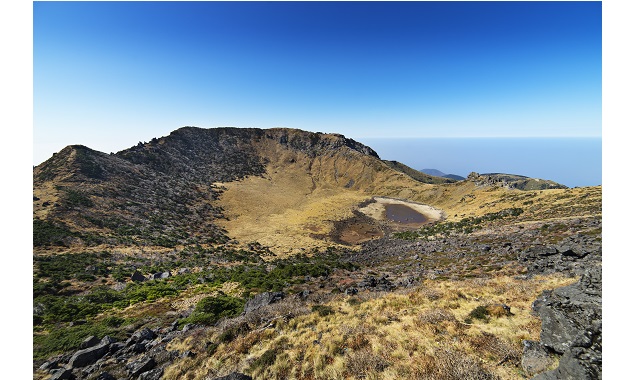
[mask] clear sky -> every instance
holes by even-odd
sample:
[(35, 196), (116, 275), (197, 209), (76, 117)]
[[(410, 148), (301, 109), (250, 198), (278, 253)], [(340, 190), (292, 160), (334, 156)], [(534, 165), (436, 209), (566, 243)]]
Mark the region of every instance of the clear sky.
[(342, 133), (351, 138), (396, 137), (602, 136), (602, 3), (598, 2), (153, 2), (33, 2), (33, 122), (34, 164), (39, 164), (68, 144), (82, 144), (104, 152), (115, 152), (184, 126), (290, 127), (313, 131)]

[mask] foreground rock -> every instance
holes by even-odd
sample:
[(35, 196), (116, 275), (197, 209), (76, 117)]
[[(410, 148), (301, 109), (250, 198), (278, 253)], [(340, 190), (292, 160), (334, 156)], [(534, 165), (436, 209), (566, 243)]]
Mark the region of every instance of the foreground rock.
[(106, 355), (109, 351), (109, 347), (112, 342), (110, 337), (106, 336), (98, 345), (77, 351), (71, 358), (69, 362), (69, 367), (74, 368), (83, 367), (94, 363), (101, 358)]
[[(578, 282), (572, 285), (550, 291), (545, 291), (533, 304), (533, 309), (540, 317), (542, 321), (541, 340), (540, 345), (554, 353), (560, 357), (559, 365), (556, 369), (539, 374), (532, 379), (539, 380), (574, 379), (581, 380), (601, 379), (602, 353), (602, 310), (601, 305), (602, 281), (601, 266), (595, 266), (587, 271)], [(536, 363), (534, 354), (526, 349), (523, 358), (523, 362)], [(536, 342), (525, 342), (526, 346), (536, 346)]]

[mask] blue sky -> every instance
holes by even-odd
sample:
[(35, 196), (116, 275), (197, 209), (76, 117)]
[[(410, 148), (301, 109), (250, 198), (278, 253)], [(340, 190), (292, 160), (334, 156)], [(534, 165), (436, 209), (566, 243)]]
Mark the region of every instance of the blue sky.
[(115, 152), (186, 125), (205, 127), (229, 126), (266, 128), (279, 127), (342, 133), (351, 138), (394, 137), (594, 136), (602, 135), (602, 11), (600, 2), (215, 2), (33, 2), (33, 126), (34, 164), (38, 164), (68, 144), (83, 144), (100, 151)]

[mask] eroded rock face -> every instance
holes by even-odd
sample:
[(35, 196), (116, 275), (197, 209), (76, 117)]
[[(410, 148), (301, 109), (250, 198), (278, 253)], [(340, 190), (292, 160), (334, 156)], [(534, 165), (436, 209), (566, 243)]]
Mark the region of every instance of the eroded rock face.
[(585, 272), (579, 281), (572, 285), (545, 292), (535, 301), (532, 308), (542, 319), (541, 342), (544, 347), (561, 355), (559, 365), (556, 369), (539, 374), (533, 379), (538, 380), (573, 379), (580, 380), (601, 379), (602, 353), (602, 310), (601, 306), (602, 278), (601, 266), (594, 266)]

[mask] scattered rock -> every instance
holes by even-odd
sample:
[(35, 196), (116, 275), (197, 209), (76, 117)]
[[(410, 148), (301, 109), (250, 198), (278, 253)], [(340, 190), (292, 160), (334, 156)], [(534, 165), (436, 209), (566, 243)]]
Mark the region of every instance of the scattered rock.
[(312, 291), (304, 289), (306, 290), (303, 290), (298, 293), (297, 294), (298, 298), (302, 299), (300, 300), (304, 300), (308, 299), (308, 298)]
[(102, 372), (97, 376), (96, 380), (116, 380), (116, 378), (114, 376), (107, 372)]
[(142, 373), (141, 373), (138, 378), (140, 380), (157, 380), (161, 379), (162, 376), (164, 371), (163, 368), (156, 368)]
[(365, 289), (380, 291), (392, 291), (397, 287), (389, 280), (388, 280), (387, 276), (383, 276), (378, 279), (373, 276), (367, 276), (363, 281), (358, 284), (358, 287)]
[(131, 279), (132, 281), (139, 282), (143, 282), (147, 280), (145, 276), (138, 271), (136, 271), (132, 274)]
[(345, 294), (348, 295), (354, 295), (358, 293), (358, 289), (353, 287), (352, 287), (345, 289)]
[(253, 298), (248, 301), (245, 305), (243, 314), (247, 314), (263, 307), (279, 301), (284, 298), (284, 293), (280, 292), (266, 292), (257, 295)]
[(130, 369), (129, 373), (131, 377), (136, 377), (145, 372), (152, 370), (156, 365), (155, 360), (151, 357), (147, 357), (134, 362), (129, 365)]
[(56, 380), (71, 379), (73, 378), (72, 371), (69, 369), (65, 368), (62, 368), (51, 371), (52, 375), (49, 379), (50, 380)]
[(69, 362), (69, 367), (74, 368), (83, 367), (94, 363), (105, 355), (109, 352), (109, 343), (101, 343), (95, 346), (80, 350), (74, 353)]

